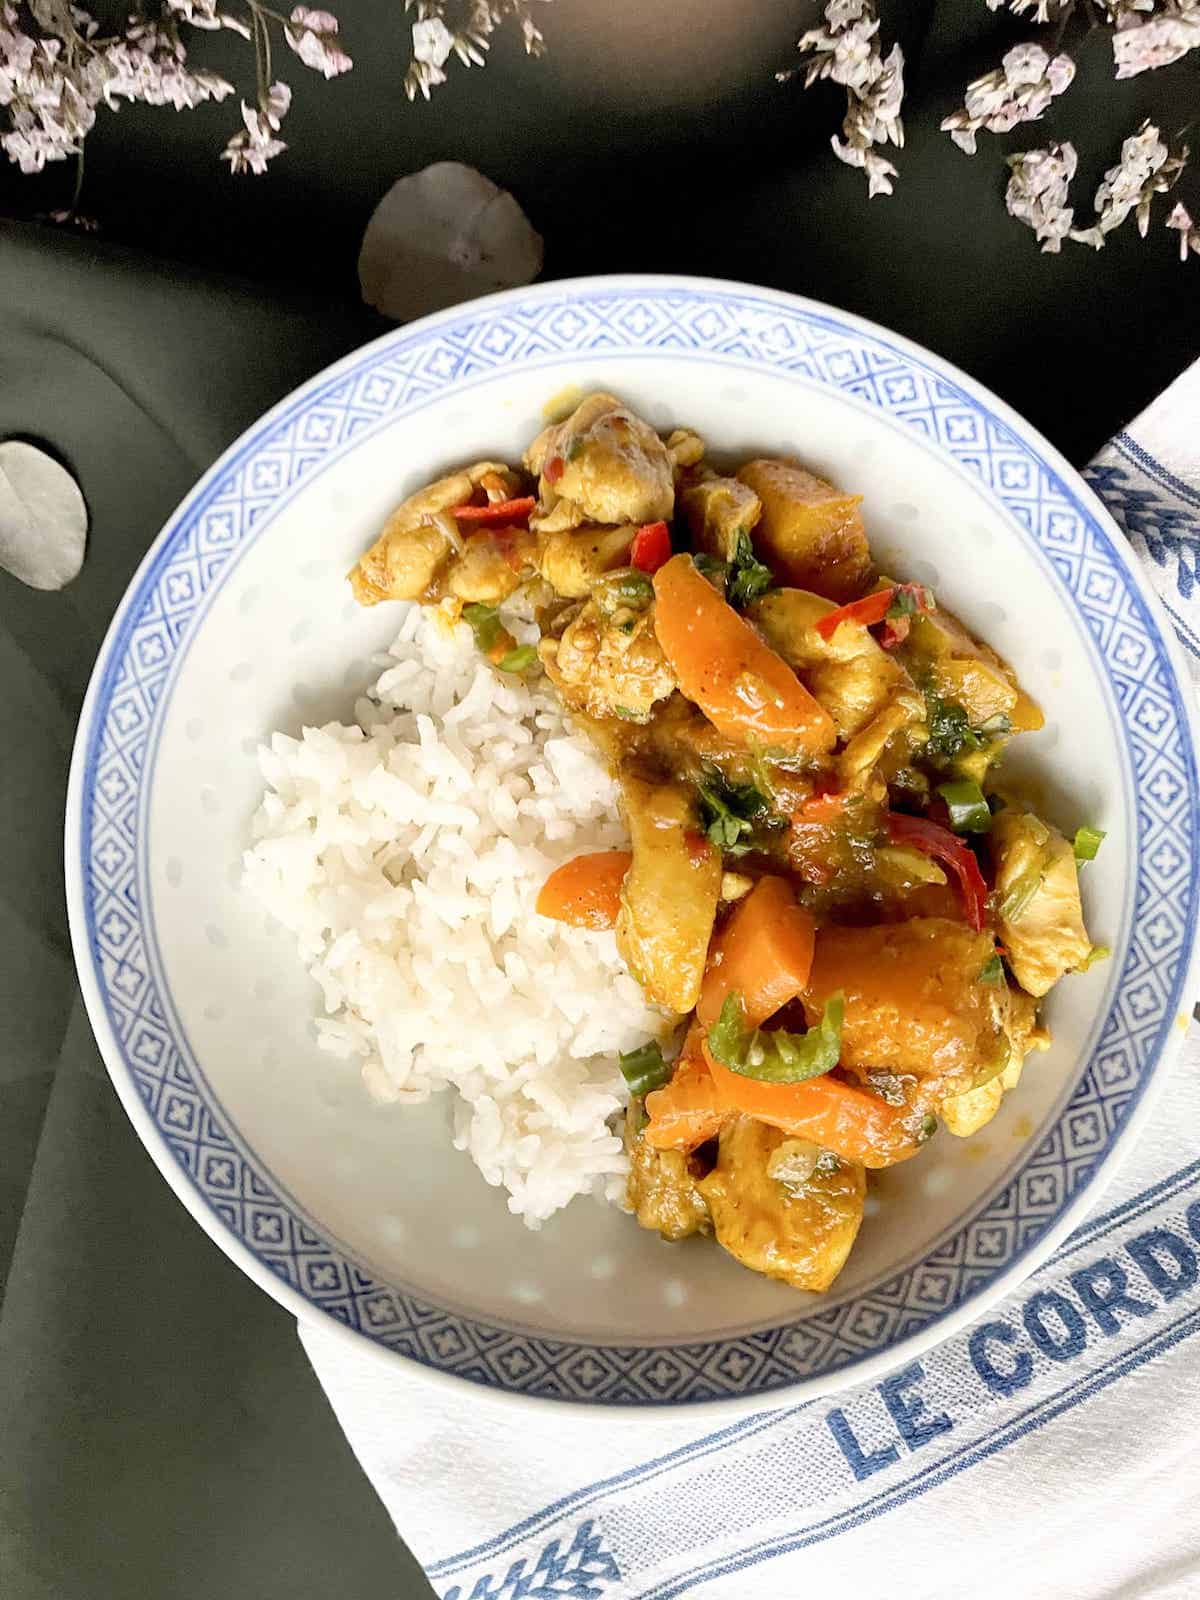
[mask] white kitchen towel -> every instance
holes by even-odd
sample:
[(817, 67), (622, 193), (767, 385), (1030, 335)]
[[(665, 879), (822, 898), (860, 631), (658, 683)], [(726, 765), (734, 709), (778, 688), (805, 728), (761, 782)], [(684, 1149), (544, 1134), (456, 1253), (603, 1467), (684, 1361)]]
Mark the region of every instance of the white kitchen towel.
[[(676, 1414), (622, 1417), (510, 1402), (435, 1381), (322, 1327), (301, 1327), (303, 1345), (365, 1470), (442, 1600), (759, 1600), (793, 1600), (849, 1585), (914, 1600), (1003, 1595), (1006, 1600), (1197, 1600), (1200, 1595), (1200, 1341), (1200, 1168), (1200, 1031), (1195, 1031), (1140, 1143), (1099, 1207), (1027, 1284), (977, 1323), (881, 1381), (723, 1424)], [(1178, 629), (1200, 685), (1200, 363), (1104, 449), (1087, 472), (1144, 561)]]

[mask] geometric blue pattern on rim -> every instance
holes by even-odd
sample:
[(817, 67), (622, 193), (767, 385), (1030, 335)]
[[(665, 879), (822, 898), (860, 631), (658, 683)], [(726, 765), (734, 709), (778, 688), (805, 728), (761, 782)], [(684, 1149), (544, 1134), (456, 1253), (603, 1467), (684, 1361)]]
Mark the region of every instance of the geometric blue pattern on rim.
[[(372, 345), (259, 422), (172, 520), (138, 577), (102, 660), (83, 756), (81, 861), (90, 959), (121, 1057), (110, 1069), (128, 1074), (176, 1162), (227, 1232), (316, 1309), (416, 1362), (484, 1385), (544, 1397), (616, 1405), (683, 1403), (757, 1395), (852, 1366), (967, 1305), (1051, 1229), (1114, 1145), (1123, 1119), (1143, 1090), (1174, 1025), (1195, 941), (1198, 775), (1178, 678), (1157, 622), (1091, 504), (975, 393), (938, 365), (831, 311), (732, 287), (596, 282), (534, 290), (474, 306)], [(1092, 639), (1113, 697), (1137, 789), (1134, 925), (1121, 980), (1074, 1094), (1046, 1139), (1025, 1156), (1008, 1186), (933, 1254), (847, 1303), (745, 1336), (686, 1345), (642, 1347), (538, 1338), (449, 1311), (378, 1282), (327, 1239), (244, 1148), (174, 1029), (147, 954), (151, 941), (140, 893), (146, 772), (172, 664), (237, 552), (253, 541), (281, 496), (351, 447), (356, 436), (421, 407), (447, 390), (519, 366), (552, 365), (567, 356), (651, 353), (777, 370), (855, 397), (901, 423), (971, 473), (1044, 553)]]

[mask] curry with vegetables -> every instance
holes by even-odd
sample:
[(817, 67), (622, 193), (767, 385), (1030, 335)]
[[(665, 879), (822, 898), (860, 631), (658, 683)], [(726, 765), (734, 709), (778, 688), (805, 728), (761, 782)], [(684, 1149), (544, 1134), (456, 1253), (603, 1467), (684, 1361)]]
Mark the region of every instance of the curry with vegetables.
[(792, 459), (753, 459), (727, 471), (711, 463), (704, 440), (685, 428), (663, 437), (611, 394), (594, 393), (532, 441), (520, 468), (484, 461), (439, 480), (403, 502), (349, 576), (360, 603), (416, 599), (464, 620), (501, 673), (543, 672), (616, 774), (630, 849), (578, 857), (552, 873), (539, 895), (537, 913), (585, 928), (612, 928), (629, 969), (664, 1015), (663, 1035), (620, 1059), (631, 1097), (625, 1123), (629, 1210), (668, 1240), (708, 1233), (743, 1265), (805, 1290), (827, 1290), (846, 1261), (862, 1219), (867, 1173), (913, 1158), (940, 1127), (963, 1138), (983, 1127), (1018, 1083), (1027, 1055), (1049, 1045), (1036, 1006), (1058, 980), (1102, 957), (1083, 925), (1078, 869), (1094, 857), (1104, 834), (1085, 824), (1070, 839), (1004, 788), (1002, 757), (1011, 740), (1044, 720), (1009, 666), (924, 587), (876, 569), (857, 497)]

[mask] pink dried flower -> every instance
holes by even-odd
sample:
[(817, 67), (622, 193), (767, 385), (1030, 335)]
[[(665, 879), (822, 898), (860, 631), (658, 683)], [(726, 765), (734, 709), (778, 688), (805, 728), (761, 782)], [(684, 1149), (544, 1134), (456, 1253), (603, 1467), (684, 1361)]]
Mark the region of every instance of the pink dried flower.
[(1064, 53), (1052, 57), (1039, 45), (1028, 42), (1010, 49), (1003, 58), (1001, 67), (977, 79), (968, 86), (963, 107), (945, 118), (940, 125), (965, 152), (975, 154), (976, 134), (980, 129), (1003, 134), (1020, 123), (1039, 120), (1051, 101), (1069, 87), (1075, 75), (1075, 63)]
[(1012, 216), (1034, 230), (1044, 252), (1059, 253), (1062, 240), (1070, 234), (1074, 211), (1067, 205), (1070, 184), (1077, 168), (1077, 156), (1073, 146), (1068, 142), (1017, 154), (1008, 158), (1011, 174), (1006, 193), (1006, 207)]
[(1157, 194), (1167, 192), (1176, 182), (1186, 163), (1188, 153), (1185, 147), (1179, 155), (1172, 155), (1160, 135), (1159, 129), (1147, 120), (1122, 145), (1120, 160), (1106, 171), (1094, 199), (1096, 222), (1087, 228), (1074, 231), (1071, 238), (1099, 249), (1103, 247), (1106, 235), (1121, 225), (1131, 212), (1136, 212), (1138, 231), (1143, 238), (1148, 232), (1152, 201)]
[(341, 49), (338, 37), (339, 24), (337, 18), (329, 13), (297, 5), (292, 11), (284, 32), (287, 43), (305, 65), (329, 79), (351, 70), (353, 63), (350, 57)]
[(216, 10), (217, 0), (164, 0), (164, 11), (195, 27), (208, 30), (216, 30), (222, 26), (221, 19)]
[(332, 13), (297, 5), (290, 14), (290, 21), (296, 25), (318, 33), (333, 35), (339, 33), (339, 21)]
[(1164, 223), (1168, 229), (1179, 231), (1180, 262), (1186, 261), (1189, 251), (1200, 258), (1200, 230), (1196, 227), (1190, 214), (1182, 203), (1178, 201)]
[[(337, 41), (338, 21), (330, 12), (297, 6), (288, 21), (256, 0), (248, 0), (244, 18), (218, 9), (223, 0), (163, 0), (151, 10), (139, 4), (117, 33), (100, 38), (97, 20), (72, 0), (29, 0), (20, 8), (10, 0), (0, 0), (0, 111), (7, 114), (0, 126), (0, 149), (25, 172), (38, 172), (46, 163), (78, 154), (102, 103), (116, 110), (122, 101), (186, 109), (234, 94), (234, 86), (216, 72), (189, 67), (185, 29), (227, 29), (254, 40), (260, 83), (270, 54), (264, 38), (268, 26), (279, 25), (302, 59), (329, 78), (352, 66)], [(290, 89), (277, 81), (260, 92), (257, 108), (243, 108), (244, 125), (223, 152), (234, 171), (261, 171), (285, 146), (275, 136), (290, 104)]]
[(533, 6), (549, 0), (457, 0), (405, 0), (405, 13), (416, 13), (412, 29), (413, 54), (404, 81), (404, 90), (410, 101), (419, 95), (428, 100), (432, 89), (447, 81), (445, 66), (452, 54), (466, 67), (483, 65), (494, 33), (508, 21), (520, 25), (525, 53), (536, 58), (545, 52), (545, 40), (533, 17)]
[(261, 114), (266, 118), (271, 129), (277, 131), (290, 107), (292, 96), (291, 88), (280, 80), (272, 83), (260, 103)]
[(1040, 24), (1049, 22), (1063, 11), (1063, 0), (987, 0), (988, 8), (994, 11), (1007, 7), (1016, 15), (1027, 15), (1032, 13), (1035, 21)]
[(1124, 79), (1172, 64), (1200, 45), (1200, 3), (1196, 0), (1178, 0), (1167, 11), (1141, 19), (1129, 18), (1129, 25), (1119, 27), (1113, 38), (1113, 52), (1117, 79)]
[(904, 135), (900, 112), (904, 94), (903, 53), (897, 44), (884, 59), (878, 39), (879, 22), (873, 0), (827, 0), (824, 10), (824, 26), (807, 31), (798, 41), (797, 50), (814, 57), (805, 74), (805, 87), (827, 77), (847, 90), (847, 109), (840, 136), (834, 135), (830, 143), (838, 159), (867, 173), (869, 197), (893, 192), (892, 180), (898, 170), (873, 147), (889, 143), (902, 148)]
[(229, 141), (221, 157), (229, 161), (232, 175), (251, 173), (259, 175), (265, 172), (268, 162), (286, 149), (286, 144), (274, 136), (279, 124), (267, 113), (242, 101), (243, 126)]
[(434, 16), (415, 22), (412, 26), (413, 57), (405, 85), (410, 101), (418, 91), (426, 101), (429, 97), (433, 88), (445, 82), (447, 77), (444, 67), (454, 49), (454, 37), (441, 18)]

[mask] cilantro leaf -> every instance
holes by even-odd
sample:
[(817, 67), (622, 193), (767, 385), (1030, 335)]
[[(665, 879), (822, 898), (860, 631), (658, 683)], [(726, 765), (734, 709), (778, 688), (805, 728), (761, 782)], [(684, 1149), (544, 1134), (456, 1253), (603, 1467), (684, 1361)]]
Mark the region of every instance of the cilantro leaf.
[(730, 562), (726, 596), (730, 604), (739, 609), (744, 608), (774, 585), (773, 576), (769, 568), (756, 559), (749, 534), (743, 529), (738, 529)]
[(970, 724), (966, 711), (958, 704), (944, 700), (932, 688), (926, 687), (925, 694), (929, 732), (928, 751), (951, 760), (966, 750), (979, 750), (983, 742)]
[(732, 784), (716, 767), (706, 766), (697, 788), (706, 834), (710, 841), (725, 853), (735, 855), (743, 854), (752, 847), (750, 838), (756, 823), (773, 821), (768, 800), (754, 784)]

